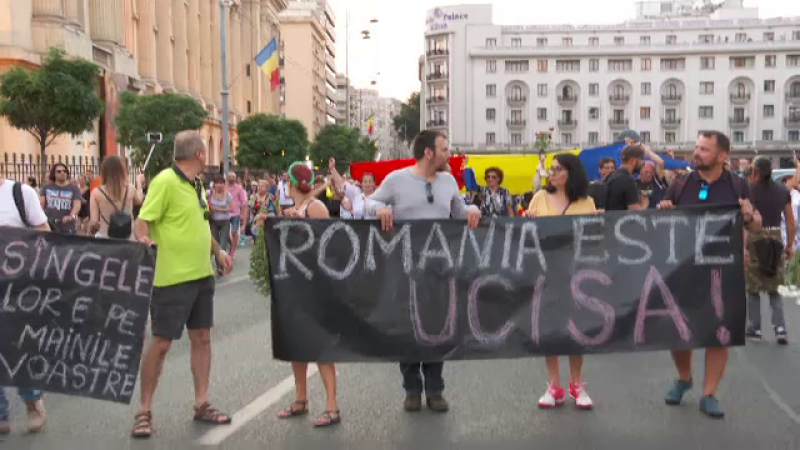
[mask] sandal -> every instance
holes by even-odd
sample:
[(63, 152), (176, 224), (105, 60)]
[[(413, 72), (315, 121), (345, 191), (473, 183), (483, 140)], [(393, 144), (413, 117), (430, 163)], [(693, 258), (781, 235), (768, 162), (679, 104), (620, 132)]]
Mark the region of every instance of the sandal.
[[(307, 400), (297, 400), (283, 410), (277, 416), (282, 419), (305, 415), (309, 412)], [(295, 408), (295, 406), (299, 406), (299, 408)]]
[(314, 427), (325, 427), (341, 423), (340, 409), (335, 410), (331, 410), (325, 411), (318, 417), (314, 421)]
[(194, 420), (214, 425), (226, 425), (231, 423), (232, 419), (229, 415), (222, 413), (217, 409), (212, 407), (209, 402), (206, 402), (199, 407), (194, 408), (195, 413)]
[(146, 439), (151, 437), (152, 433), (152, 411), (146, 411), (144, 412), (140, 412), (135, 415), (134, 422), (135, 420), (134, 427), (132, 430), (131, 437), (138, 439)]

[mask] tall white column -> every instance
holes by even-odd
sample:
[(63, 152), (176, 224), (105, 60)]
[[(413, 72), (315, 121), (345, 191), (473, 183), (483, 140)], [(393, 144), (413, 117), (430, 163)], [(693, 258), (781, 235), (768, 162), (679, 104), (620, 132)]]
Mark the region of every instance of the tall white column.
[(119, 44), (123, 43), (124, 35), (124, 27), (117, 26), (124, 20), (122, 18), (124, 11), (122, 0), (89, 0), (90, 20), (90, 36), (95, 41), (109, 43)]
[(177, 90), (182, 93), (188, 93), (189, 89), (187, 52), (188, 48), (187, 20), (189, 15), (188, 6), (184, 0), (172, 0), (172, 21), (174, 41), (173, 50), (173, 69), (174, 83)]
[(152, 81), (156, 79), (156, 46), (155, 23), (155, 0), (137, 0), (137, 10), (139, 18), (139, 29), (137, 35), (137, 44), (138, 50), (136, 55), (138, 63), (139, 74), (142, 79)]
[(158, 8), (156, 14), (157, 36), (157, 78), (163, 89), (170, 89), (174, 87), (173, 70), (173, 44), (171, 39), (172, 35), (172, 23), (170, 15), (171, 2), (163, 0), (157, 0), (157, 4)]
[(212, 20), (211, 3), (215, 3), (214, 0), (199, 0), (200, 12), (199, 28), (200, 36), (200, 58), (201, 90), (202, 96), (206, 102), (213, 102), (214, 97), (212, 83), (213, 85), (213, 69), (214, 71), (212, 42), (211, 33), (213, 32), (212, 27)]
[(219, 42), (220, 32), (220, 11), (219, 2), (215, 0), (211, 0), (210, 8), (212, 20), (210, 42), (212, 50), (213, 61), (212, 76), (212, 90), (213, 94), (212, 98), (217, 108), (221, 108), (221, 47)]
[(231, 14), (230, 30), (229, 34), (230, 38), (230, 74), (228, 81), (231, 92), (231, 100), (232, 110), (237, 113), (243, 114), (242, 95), (242, 90), (241, 86), (244, 84), (245, 72), (245, 67), (242, 61), (242, 56), (244, 52), (241, 43), (242, 11), (236, 11)]
[(200, 49), (201, 45), (200, 38), (200, 20), (199, 16), (200, 10), (200, 5), (196, 0), (189, 2), (189, 12), (187, 18), (188, 46), (188, 76), (189, 90), (192, 95), (198, 97), (202, 96), (201, 69), (201, 60)]

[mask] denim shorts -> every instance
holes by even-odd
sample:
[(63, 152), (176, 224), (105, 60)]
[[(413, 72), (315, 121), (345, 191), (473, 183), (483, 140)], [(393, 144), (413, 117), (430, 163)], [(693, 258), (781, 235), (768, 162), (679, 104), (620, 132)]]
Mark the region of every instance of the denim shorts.
[(240, 232), (240, 229), (241, 217), (237, 215), (238, 216), (231, 216), (230, 219), (231, 227), (230, 232), (235, 234)]

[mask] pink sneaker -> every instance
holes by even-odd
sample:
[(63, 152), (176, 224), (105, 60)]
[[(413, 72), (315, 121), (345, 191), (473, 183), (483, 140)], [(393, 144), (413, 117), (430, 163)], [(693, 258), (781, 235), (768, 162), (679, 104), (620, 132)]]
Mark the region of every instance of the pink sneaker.
[(593, 403), (591, 399), (586, 392), (585, 388), (585, 384), (580, 380), (571, 380), (569, 388), (570, 392), (570, 396), (575, 402), (577, 409), (588, 410), (593, 408)]
[(538, 404), (539, 408), (548, 409), (553, 408), (564, 404), (566, 400), (565, 389), (557, 385), (549, 383), (548, 388), (544, 395), (539, 399)]

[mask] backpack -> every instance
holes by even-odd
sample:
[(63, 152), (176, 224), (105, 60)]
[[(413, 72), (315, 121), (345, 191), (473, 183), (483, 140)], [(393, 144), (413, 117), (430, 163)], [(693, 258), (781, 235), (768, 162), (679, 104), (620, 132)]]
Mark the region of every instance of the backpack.
[(28, 222), (25, 208), (24, 197), (22, 191), (22, 184), (18, 182), (14, 182), (12, 189), (12, 193), (15, 204), (21, 220), (26, 227), (30, 227), (30, 223)]
[[(729, 178), (736, 194), (739, 199), (743, 199), (746, 198), (744, 194), (744, 180), (736, 174), (728, 170)], [(677, 179), (673, 182), (675, 186), (674, 193), (675, 204), (677, 206), (686, 184), (693, 172), (688, 172), (688, 173)]]
[(112, 213), (107, 221), (108, 225), (108, 238), (128, 239), (132, 232), (132, 216), (124, 210), (128, 192), (128, 186), (126, 186), (122, 204), (122, 209), (118, 208), (113, 201), (102, 188), (97, 188), (108, 200), (114, 208), (115, 212)]

